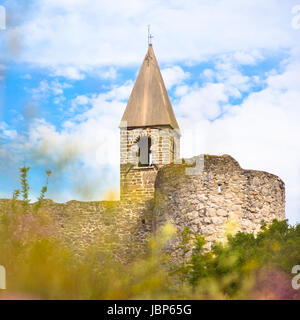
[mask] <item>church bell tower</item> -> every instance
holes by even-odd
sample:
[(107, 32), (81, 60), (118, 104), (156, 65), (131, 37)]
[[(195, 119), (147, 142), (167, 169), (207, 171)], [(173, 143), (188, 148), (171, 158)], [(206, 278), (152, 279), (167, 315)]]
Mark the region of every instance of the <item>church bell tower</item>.
[(154, 188), (157, 171), (163, 166), (175, 162), (180, 156), (180, 132), (160, 70), (153, 49), (151, 42), (145, 57), (121, 121), (120, 127), (120, 194), (121, 200), (128, 200), (138, 202), (142, 202), (154, 198)]

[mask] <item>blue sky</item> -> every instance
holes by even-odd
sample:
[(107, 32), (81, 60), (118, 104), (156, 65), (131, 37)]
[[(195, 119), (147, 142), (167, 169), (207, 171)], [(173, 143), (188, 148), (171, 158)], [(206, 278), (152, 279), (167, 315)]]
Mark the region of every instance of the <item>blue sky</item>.
[(47, 168), (52, 170), (48, 196), (59, 202), (71, 200), (97, 200), (106, 198), (110, 192), (118, 192), (119, 178), (119, 123), (138, 71), (147, 50), (147, 25), (152, 24), (153, 46), (182, 132), (181, 157), (188, 157), (203, 153), (230, 154), (238, 160), (242, 167), (267, 171), (278, 175), (286, 182), (287, 202), (287, 215), (291, 222), (300, 222), (300, 128), (299, 124), (300, 116), (300, 54), (300, 1), (252, 0), (239, 1), (235, 0), (185, 1), (178, 0), (154, 1), (137, 0), (121, 1), (60, 0), (18, 1), (0, 1), (7, 14), (7, 28), (0, 32), (0, 197), (8, 197), (18, 185), (18, 167), (25, 163), (30, 166), (31, 199), (35, 200), (43, 183), (43, 173)]

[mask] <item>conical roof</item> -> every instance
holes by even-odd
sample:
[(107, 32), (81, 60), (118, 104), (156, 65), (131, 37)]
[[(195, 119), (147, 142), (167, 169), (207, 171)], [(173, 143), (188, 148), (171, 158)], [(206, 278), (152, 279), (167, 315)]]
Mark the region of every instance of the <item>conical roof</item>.
[(137, 127), (160, 126), (169, 126), (175, 129), (179, 129), (179, 127), (173, 111), (167, 91), (151, 44), (150, 44), (146, 55), (131, 94), (126, 108), (122, 118), (120, 127), (122, 126), (122, 122), (127, 122), (127, 127)]

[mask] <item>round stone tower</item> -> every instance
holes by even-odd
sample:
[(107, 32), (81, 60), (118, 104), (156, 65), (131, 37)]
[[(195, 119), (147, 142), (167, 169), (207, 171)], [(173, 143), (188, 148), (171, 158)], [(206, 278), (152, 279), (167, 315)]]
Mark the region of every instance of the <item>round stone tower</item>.
[(178, 237), (174, 240), (173, 245), (178, 245), (179, 239), (179, 233), (185, 227), (189, 227), (193, 233), (198, 233), (204, 235), (209, 244), (213, 240), (221, 241), (225, 240), (228, 229), (238, 231), (252, 232), (257, 233), (260, 229), (262, 221), (268, 224), (274, 219), (281, 220), (285, 218), (285, 189), (284, 182), (277, 176), (263, 171), (245, 170), (241, 168), (237, 161), (228, 155), (219, 156), (207, 155), (202, 155), (184, 161), (180, 164), (170, 164), (160, 169), (157, 175), (155, 187), (154, 230), (169, 220), (177, 227)]

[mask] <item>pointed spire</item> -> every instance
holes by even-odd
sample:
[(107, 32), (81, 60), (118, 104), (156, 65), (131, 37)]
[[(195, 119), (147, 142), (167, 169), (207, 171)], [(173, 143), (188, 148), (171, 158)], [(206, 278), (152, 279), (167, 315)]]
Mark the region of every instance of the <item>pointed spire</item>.
[(175, 129), (179, 129), (179, 127), (173, 111), (165, 85), (151, 44), (150, 42), (147, 52), (130, 97), (121, 121), (123, 122), (127, 122), (127, 127), (138, 127), (161, 126), (169, 126)]

